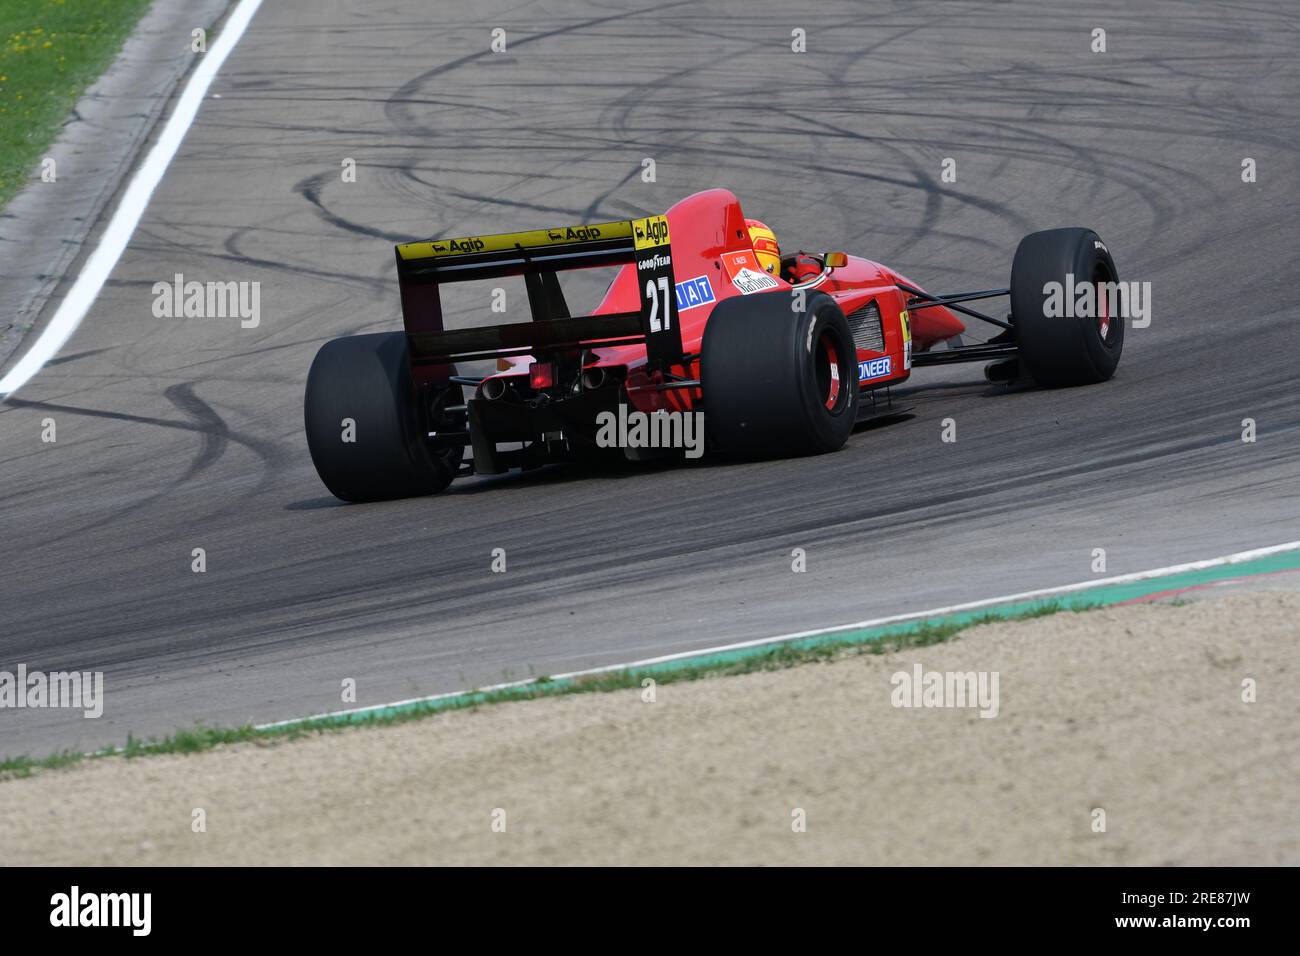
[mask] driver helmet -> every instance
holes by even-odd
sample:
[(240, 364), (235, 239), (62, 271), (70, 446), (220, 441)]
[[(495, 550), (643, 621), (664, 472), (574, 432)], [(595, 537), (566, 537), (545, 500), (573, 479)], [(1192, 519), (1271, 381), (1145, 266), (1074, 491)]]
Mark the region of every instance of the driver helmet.
[(764, 222), (754, 219), (746, 219), (745, 223), (748, 230), (750, 239), (761, 267), (767, 272), (774, 275), (780, 275), (781, 257), (779, 245), (773, 231)]

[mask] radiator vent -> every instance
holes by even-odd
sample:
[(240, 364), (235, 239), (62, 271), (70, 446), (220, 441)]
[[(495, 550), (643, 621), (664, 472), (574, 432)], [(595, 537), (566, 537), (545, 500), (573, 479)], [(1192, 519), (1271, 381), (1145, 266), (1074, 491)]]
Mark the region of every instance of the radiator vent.
[(876, 301), (872, 299), (847, 317), (856, 348), (881, 352), (885, 351), (883, 331), (879, 309)]

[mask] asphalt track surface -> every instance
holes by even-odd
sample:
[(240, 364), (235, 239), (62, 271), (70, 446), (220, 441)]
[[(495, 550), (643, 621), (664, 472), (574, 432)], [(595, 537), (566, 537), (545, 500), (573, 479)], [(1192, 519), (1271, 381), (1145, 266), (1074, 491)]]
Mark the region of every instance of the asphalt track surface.
[[(103, 745), (192, 725), (266, 721), (340, 708), (340, 681), (356, 679), (359, 706), (1088, 579), (1096, 547), (1116, 574), (1300, 538), (1296, 184), (1300, 169), (1300, 29), (1291, 3), (1004, 4), (1000, 3), (776, 4), (419, 3), (415, 1), (267, 3), (226, 65), (108, 286), (61, 356), (0, 408), (0, 669), (104, 670), (108, 698), (100, 721), (51, 710), (0, 712), (0, 756)], [(1151, 282), (1152, 324), (1129, 332), (1118, 377), (1103, 386), (1052, 392), (990, 388), (977, 366), (914, 375), (911, 420), (858, 432), (842, 452), (816, 459), (593, 472), (572, 468), (462, 481), (441, 497), (356, 507), (334, 501), (315, 477), (301, 430), (301, 394), (313, 352), (331, 336), (399, 327), (392, 242), (619, 218), (660, 211), (690, 191), (727, 185), (791, 247), (850, 250), (891, 264), (936, 292), (1003, 284), (1019, 237), (1040, 227), (1091, 225), (1108, 242), (1123, 278)], [(178, 272), (188, 279), (261, 282), (261, 321), (154, 318), (152, 285)], [(457, 297), (451, 325), (492, 322), (487, 289)], [(1090, 30), (1107, 29), (1108, 53), (1090, 53)], [(494, 26), (507, 29), (508, 52), (489, 52)], [(791, 573), (791, 549), (806, 549), (808, 573)], [(807, 30), (808, 53), (789, 51), (793, 28)], [(489, 571), (493, 548), (507, 549), (507, 573)], [(343, 158), (357, 159), (358, 182), (340, 182)], [(56, 418), (58, 442), (39, 441), (44, 417)], [(1242, 158), (1257, 160), (1258, 182), (1242, 183)], [(207, 549), (207, 573), (191, 572), (193, 548)], [(1242, 419), (1257, 421), (1258, 442), (1241, 442)], [(943, 158), (957, 160), (957, 182), (940, 181)], [(641, 182), (642, 158), (655, 158), (657, 182)], [(941, 442), (942, 419), (956, 420), (957, 442)]]

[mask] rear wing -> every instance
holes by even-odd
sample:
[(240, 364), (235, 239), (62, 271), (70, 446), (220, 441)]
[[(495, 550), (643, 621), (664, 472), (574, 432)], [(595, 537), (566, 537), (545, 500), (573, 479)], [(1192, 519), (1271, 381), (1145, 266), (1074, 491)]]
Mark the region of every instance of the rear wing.
[[(665, 369), (683, 362), (668, 221), (666, 216), (484, 236), (405, 243), (395, 246), (404, 322), (408, 337), (412, 367), (418, 380), (443, 379), (454, 361), (551, 352), (570, 352), (594, 345), (646, 343), (649, 367)], [(490, 279), (520, 275), (525, 279), (532, 321), (448, 331), (444, 327), (439, 287), (445, 283)], [(635, 263), (640, 294), (640, 311), (572, 317), (556, 275), (558, 271)]]

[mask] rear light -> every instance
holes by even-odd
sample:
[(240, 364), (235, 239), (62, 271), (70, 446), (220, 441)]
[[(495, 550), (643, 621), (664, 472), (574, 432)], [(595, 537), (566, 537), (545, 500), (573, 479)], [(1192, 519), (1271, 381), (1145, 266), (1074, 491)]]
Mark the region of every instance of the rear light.
[(554, 365), (550, 362), (533, 362), (529, 368), (529, 385), (535, 391), (542, 391), (554, 387)]

